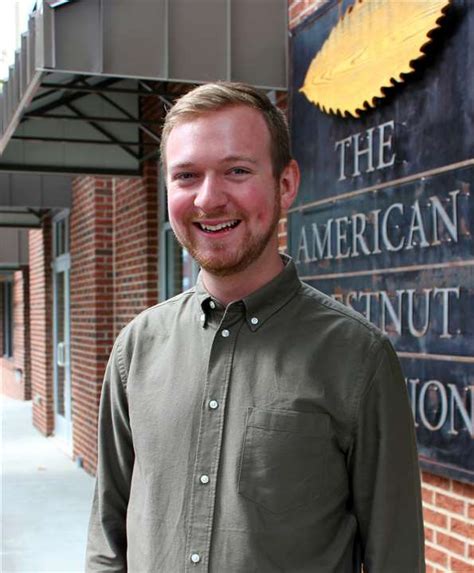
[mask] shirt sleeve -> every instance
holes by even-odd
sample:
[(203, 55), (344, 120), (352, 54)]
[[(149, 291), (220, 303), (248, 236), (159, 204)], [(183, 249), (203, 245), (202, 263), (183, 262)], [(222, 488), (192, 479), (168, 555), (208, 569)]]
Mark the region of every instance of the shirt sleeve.
[(86, 572), (127, 572), (126, 556), (127, 552), (126, 518), (134, 459), (134, 455), (123, 372), (120, 367), (120, 336), (111, 354), (104, 378), (99, 413), (98, 442), (98, 462), (96, 484), (89, 526), (86, 556)]
[(408, 395), (398, 359), (389, 341), (385, 339), (375, 352), (375, 370), (361, 397), (357, 415), (353, 446), (349, 461), (350, 465), (354, 511), (358, 523), (364, 573), (421, 573), (425, 571), (424, 556), (424, 542), (419, 469), (413, 418), (409, 404)]

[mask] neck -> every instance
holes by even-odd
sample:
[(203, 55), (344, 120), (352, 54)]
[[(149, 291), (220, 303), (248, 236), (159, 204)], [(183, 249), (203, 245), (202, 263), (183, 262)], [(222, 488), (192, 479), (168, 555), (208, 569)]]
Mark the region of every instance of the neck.
[(238, 273), (227, 276), (216, 276), (202, 269), (202, 277), (205, 288), (211, 296), (226, 306), (230, 303), (234, 301), (240, 300), (254, 292), (269, 282), (283, 270), (284, 263), (276, 250), (275, 255), (263, 265), (260, 260), (255, 261), (244, 270)]

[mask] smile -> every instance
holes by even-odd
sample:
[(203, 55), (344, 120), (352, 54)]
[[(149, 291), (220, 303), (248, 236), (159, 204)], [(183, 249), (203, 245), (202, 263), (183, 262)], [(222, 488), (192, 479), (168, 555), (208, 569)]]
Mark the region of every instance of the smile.
[(233, 220), (220, 223), (214, 225), (201, 223), (195, 223), (201, 230), (207, 233), (216, 233), (226, 231), (233, 229), (239, 225), (240, 220)]

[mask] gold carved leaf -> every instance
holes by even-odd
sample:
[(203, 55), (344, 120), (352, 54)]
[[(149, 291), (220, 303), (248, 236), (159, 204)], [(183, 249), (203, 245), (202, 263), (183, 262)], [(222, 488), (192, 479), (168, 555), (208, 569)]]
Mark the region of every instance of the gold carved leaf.
[(390, 87), (396, 82), (404, 81), (401, 75), (412, 72), (411, 62), (423, 56), (422, 48), (430, 41), (428, 34), (439, 26), (438, 21), (451, 0), (356, 0), (355, 4), (349, 7), (333, 29), (326, 41), (309, 66), (301, 91), (309, 100), (325, 112), (347, 114), (358, 117), (365, 104), (374, 107), (374, 98), (385, 97), (382, 88)]

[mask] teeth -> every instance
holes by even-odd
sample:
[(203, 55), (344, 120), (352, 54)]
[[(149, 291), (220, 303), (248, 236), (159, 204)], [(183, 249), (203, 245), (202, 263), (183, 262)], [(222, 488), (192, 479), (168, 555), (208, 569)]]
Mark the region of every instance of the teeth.
[(214, 232), (219, 231), (223, 229), (230, 228), (234, 227), (238, 222), (238, 220), (233, 220), (235, 221), (231, 221), (215, 225), (207, 225), (200, 223), (201, 228), (206, 231)]

